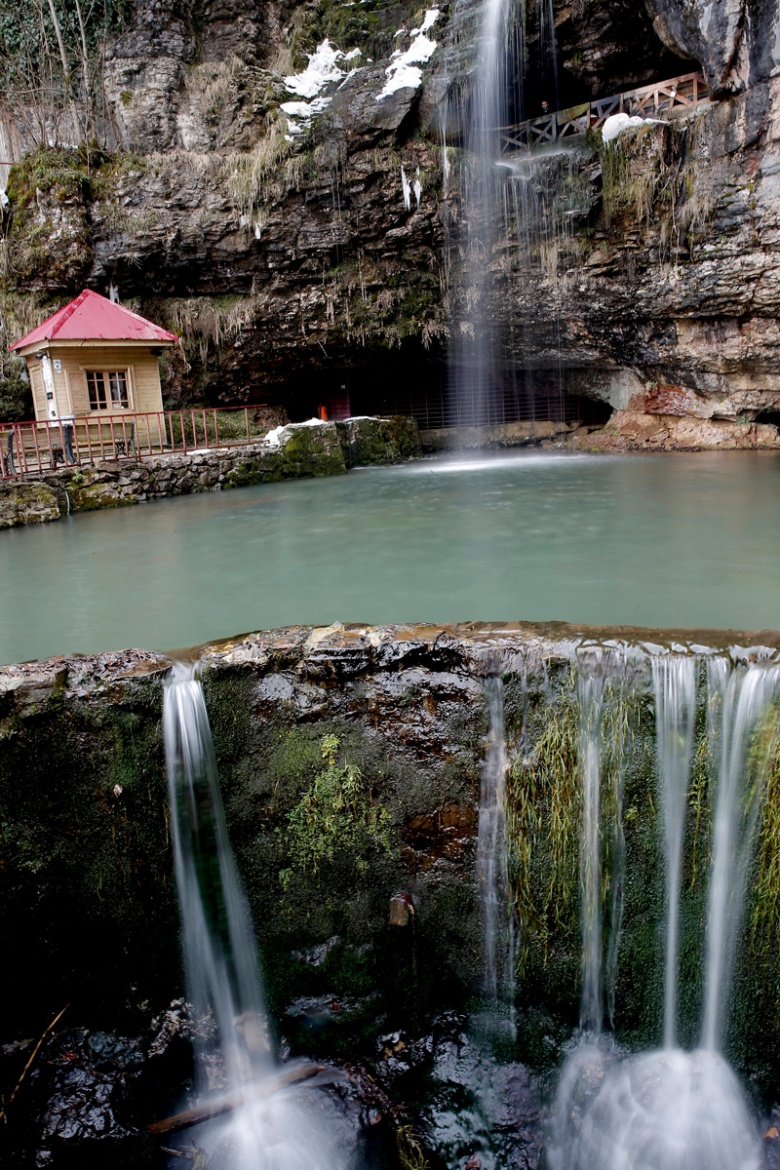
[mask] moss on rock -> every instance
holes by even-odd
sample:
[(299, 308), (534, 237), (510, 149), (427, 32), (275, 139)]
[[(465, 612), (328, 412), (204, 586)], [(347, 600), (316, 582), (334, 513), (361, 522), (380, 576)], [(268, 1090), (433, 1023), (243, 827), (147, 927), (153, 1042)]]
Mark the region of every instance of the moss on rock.
[(11, 481), (0, 485), (0, 529), (20, 525), (49, 522), (60, 518), (60, 509), (56, 492), (43, 483), (24, 483)]

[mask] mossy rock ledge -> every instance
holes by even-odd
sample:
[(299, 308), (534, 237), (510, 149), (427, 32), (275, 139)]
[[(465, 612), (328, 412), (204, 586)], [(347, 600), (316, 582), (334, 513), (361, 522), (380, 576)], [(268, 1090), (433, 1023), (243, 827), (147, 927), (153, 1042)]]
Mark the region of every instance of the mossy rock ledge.
[[(561, 625), (469, 625), (453, 627), (290, 627), (204, 647), (200, 661), (231, 837), (251, 906), (271, 1009), (281, 1031), (296, 1032), (287, 1008), (297, 996), (332, 995), (352, 1005), (361, 1025), (343, 1044), (373, 1044), (379, 1027), (407, 1026), (478, 994), (481, 980), (481, 933), (474, 885), (480, 785), (487, 748), (487, 676), (502, 678), (507, 746), (512, 888), (521, 930), (517, 1002), (530, 1059), (543, 1059), (543, 1037), (564, 1036), (577, 1022), (580, 976), (579, 837), (582, 805), (578, 758), (576, 645), (686, 641), (702, 646), (780, 645), (775, 634), (586, 630)], [(165, 658), (138, 650), (0, 668), (0, 930), (6, 942), (6, 987), (17, 1008), (8, 1029), (26, 1029), (70, 1000), (84, 1017), (112, 1019), (143, 999), (162, 1006), (181, 991), (177, 911), (170, 853), (161, 715)], [(645, 669), (633, 666), (604, 710), (627, 754), (604, 756), (602, 829), (607, 853), (620, 807), (625, 860), (622, 926), (613, 974), (615, 1032), (631, 1046), (659, 1042), (664, 903), (651, 682)], [(729, 1055), (744, 1072), (779, 1083), (780, 981), (767, 975), (780, 927), (776, 903), (751, 882), (729, 1034)], [(681, 930), (681, 1039), (695, 1043), (700, 1011), (703, 919), (711, 816), (710, 770), (696, 764), (689, 801)], [(780, 782), (770, 787), (756, 848), (757, 867), (770, 843)], [(331, 799), (339, 833), (307, 815), (319, 777), (318, 800)], [(406, 919), (390, 907), (400, 893), (410, 896), (415, 912)], [(706, 712), (700, 707), (697, 753), (706, 739)]]

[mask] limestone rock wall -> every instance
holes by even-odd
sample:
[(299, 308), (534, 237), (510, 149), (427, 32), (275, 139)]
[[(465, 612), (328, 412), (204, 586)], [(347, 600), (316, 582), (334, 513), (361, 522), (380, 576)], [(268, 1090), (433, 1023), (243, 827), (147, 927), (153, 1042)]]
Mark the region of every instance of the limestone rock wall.
[[(442, 11), (429, 34), (438, 44), (420, 82), (378, 101), (393, 50), (409, 47), (423, 17), (393, 3), (348, 16), (326, 3), (314, 9), (235, 0), (230, 8), (137, 2), (129, 25), (106, 56), (107, 134), (120, 153), (39, 152), (11, 172), (5, 229), (3, 329), (13, 337), (86, 282), (104, 291), (114, 283), (123, 299), (181, 333), (185, 349), (165, 370), (168, 400), (249, 401), (280, 394), (293, 404), (304, 399), (314, 379), (342, 380), (349, 369), (368, 393), (375, 383), (423, 388), (442, 376), (452, 321), (457, 320), (461, 265), (459, 180), (466, 165), (455, 115), (446, 161), (441, 139), (445, 104), (465, 117), (478, 7), (466, 0)], [(562, 378), (566, 388), (648, 415), (658, 386), (676, 387), (676, 417), (771, 422), (780, 405), (776, 326), (780, 307), (776, 284), (778, 135), (778, 6), (756, 0), (647, 0), (640, 12), (623, 0), (554, 5), (562, 69), (579, 94), (598, 96), (702, 65), (715, 101), (673, 124), (625, 134), (608, 150), (594, 137), (574, 160), (533, 165), (528, 191), (547, 209), (531, 264), (518, 262), (516, 238), (505, 238), (486, 262), (495, 275), (495, 299), (486, 316), (504, 329), (507, 370), (537, 369), (539, 381)], [(327, 88), (328, 108), (303, 127), (289, 128), (280, 108), (292, 97), (287, 82), (326, 35), (339, 50), (362, 47), (359, 65)]]

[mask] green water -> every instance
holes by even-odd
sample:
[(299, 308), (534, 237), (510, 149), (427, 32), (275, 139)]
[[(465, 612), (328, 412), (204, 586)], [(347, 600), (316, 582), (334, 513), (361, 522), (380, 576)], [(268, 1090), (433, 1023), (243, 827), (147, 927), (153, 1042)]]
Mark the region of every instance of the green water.
[(172, 648), (250, 630), (297, 623), (493, 620), (548, 620), (661, 627), (780, 628), (780, 455), (756, 453), (695, 454), (629, 458), (522, 453), (478, 458), (459, 464), (423, 461), (399, 467), (357, 470), (345, 477), (295, 482), (167, 500), (119, 510), (77, 515), (52, 525), (0, 532), (0, 660), (4, 663), (55, 654), (129, 647)]

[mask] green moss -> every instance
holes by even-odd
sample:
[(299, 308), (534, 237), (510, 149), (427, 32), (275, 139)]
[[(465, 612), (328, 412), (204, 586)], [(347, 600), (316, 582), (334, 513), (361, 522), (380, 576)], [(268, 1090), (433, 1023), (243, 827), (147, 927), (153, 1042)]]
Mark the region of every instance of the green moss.
[(420, 455), (418, 428), (415, 420), (404, 416), (394, 416), (389, 418), (365, 419), (356, 420), (349, 423), (337, 422), (336, 426), (344, 456), (349, 466), (393, 463)]
[(380, 805), (370, 803), (360, 769), (345, 758), (342, 763), (336, 762), (340, 744), (338, 736), (331, 734), (324, 737), (321, 743), (321, 755), (327, 766), (316, 774), (308, 789), (288, 815), (286, 828), (292, 867), (282, 871), (279, 876), (283, 886), (288, 884), (296, 868), (306, 874), (320, 876), (324, 864), (334, 862), (338, 853), (346, 853), (361, 875), (369, 867), (364, 854), (375, 848), (393, 854), (390, 834), (391, 820), (388, 810)]
[(6, 948), (5, 976), (8, 993), (13, 996), (19, 1027), (59, 1010), (67, 1000), (92, 1020), (105, 1008), (115, 1014), (132, 996), (130, 985), (136, 985), (138, 999), (150, 994), (158, 1002), (175, 993), (179, 983), (175, 897), (171, 882), (165, 789), (159, 723), (160, 693), (147, 685), (146, 690), (128, 685), (123, 696), (99, 705), (66, 698), (62, 686), (47, 691), (23, 710), (7, 707), (0, 725), (0, 925)]

